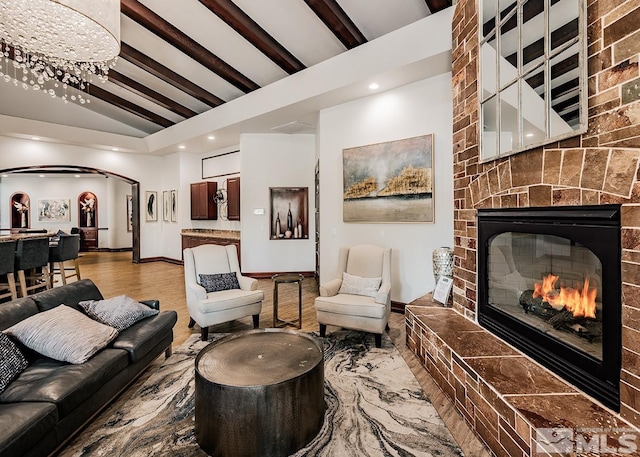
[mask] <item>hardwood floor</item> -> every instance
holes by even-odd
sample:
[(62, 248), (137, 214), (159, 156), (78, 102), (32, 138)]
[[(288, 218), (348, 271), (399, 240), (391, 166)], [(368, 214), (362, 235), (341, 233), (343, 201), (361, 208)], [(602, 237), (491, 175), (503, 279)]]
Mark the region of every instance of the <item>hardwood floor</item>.
[[(160, 299), (160, 310), (175, 310), (178, 314), (178, 321), (174, 329), (174, 346), (180, 345), (193, 333), (199, 334), (200, 330), (197, 325), (192, 329), (188, 328), (189, 317), (186, 305), (183, 267), (165, 262), (157, 262), (133, 264), (131, 252), (108, 253), (104, 252), (81, 253), (80, 268), (82, 279), (92, 279), (106, 298), (124, 294), (140, 300), (149, 299)], [(404, 315), (392, 312), (389, 323), (389, 335), (397, 348), (416, 377), (424, 392), (430, 399), (467, 457), (487, 457), (491, 454), (476, 437), (462, 417), (453, 407), (412, 352), (406, 347)], [(319, 331), (314, 306), (314, 299), (318, 296), (316, 280), (306, 277), (303, 283), (302, 331)], [(297, 319), (298, 284), (280, 284), (279, 289), (279, 318), (287, 320)], [(273, 315), (273, 283), (271, 279), (259, 279), (258, 287), (265, 292), (260, 321), (260, 328), (271, 327)], [(224, 333), (245, 330), (253, 328), (252, 321), (249, 317), (244, 319), (210, 327), (209, 331)], [(334, 329), (327, 327), (328, 335)], [(55, 286), (61, 285), (59, 280)]]

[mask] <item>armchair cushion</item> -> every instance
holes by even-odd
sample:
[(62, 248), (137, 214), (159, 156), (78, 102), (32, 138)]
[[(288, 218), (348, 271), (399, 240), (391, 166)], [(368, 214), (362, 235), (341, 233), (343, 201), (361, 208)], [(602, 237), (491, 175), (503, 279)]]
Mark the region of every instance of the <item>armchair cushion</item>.
[(343, 294), (361, 295), (375, 298), (382, 282), (382, 277), (367, 278), (349, 274), (349, 273), (343, 271), (343, 278), (341, 286), (338, 293)]
[(379, 319), (385, 318), (386, 314), (386, 309), (385, 305), (374, 301), (371, 297), (366, 297), (361, 295), (341, 294), (330, 297), (318, 297), (315, 301), (315, 306), (318, 311), (335, 314), (349, 316), (358, 316), (366, 318)]
[(230, 273), (208, 274), (199, 274), (200, 285), (205, 288), (207, 293), (220, 291), (224, 290), (241, 289), (235, 272)]

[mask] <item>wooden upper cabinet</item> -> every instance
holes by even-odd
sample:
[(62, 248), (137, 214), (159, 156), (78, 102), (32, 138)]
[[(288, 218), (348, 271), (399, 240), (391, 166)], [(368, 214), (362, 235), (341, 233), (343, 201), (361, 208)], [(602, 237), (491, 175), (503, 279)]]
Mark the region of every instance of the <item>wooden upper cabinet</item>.
[(228, 220), (239, 221), (240, 219), (240, 177), (227, 179), (226, 185), (227, 189), (228, 209), (227, 214)]
[(217, 205), (214, 200), (217, 189), (217, 182), (200, 182), (191, 184), (191, 220), (217, 220)]

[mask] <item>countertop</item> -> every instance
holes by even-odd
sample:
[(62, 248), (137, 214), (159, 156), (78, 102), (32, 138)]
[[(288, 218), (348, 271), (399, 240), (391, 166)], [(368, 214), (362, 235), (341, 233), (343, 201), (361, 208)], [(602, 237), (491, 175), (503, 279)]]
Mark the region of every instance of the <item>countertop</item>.
[(207, 229), (184, 229), (180, 232), (182, 236), (189, 236), (207, 238), (216, 238), (227, 239), (240, 240), (240, 231), (229, 230)]

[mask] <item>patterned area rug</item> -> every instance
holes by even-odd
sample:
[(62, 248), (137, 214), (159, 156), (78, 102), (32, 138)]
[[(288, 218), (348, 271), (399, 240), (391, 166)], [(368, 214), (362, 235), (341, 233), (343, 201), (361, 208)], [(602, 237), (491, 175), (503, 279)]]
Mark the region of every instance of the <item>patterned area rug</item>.
[[(325, 421), (319, 434), (304, 448), (297, 452), (294, 456), (403, 456), (459, 456), (463, 455), (431, 403), (424, 395), (416, 379), (386, 334), (381, 349), (375, 348), (372, 337), (361, 332), (341, 331), (332, 334), (323, 340), (325, 363)], [(209, 342), (201, 342), (195, 334), (180, 347), (127, 399), (119, 399), (59, 455), (67, 457), (88, 456), (206, 456), (195, 441), (194, 426), (194, 361), (197, 354)], [(223, 335), (210, 335), (210, 341)]]

